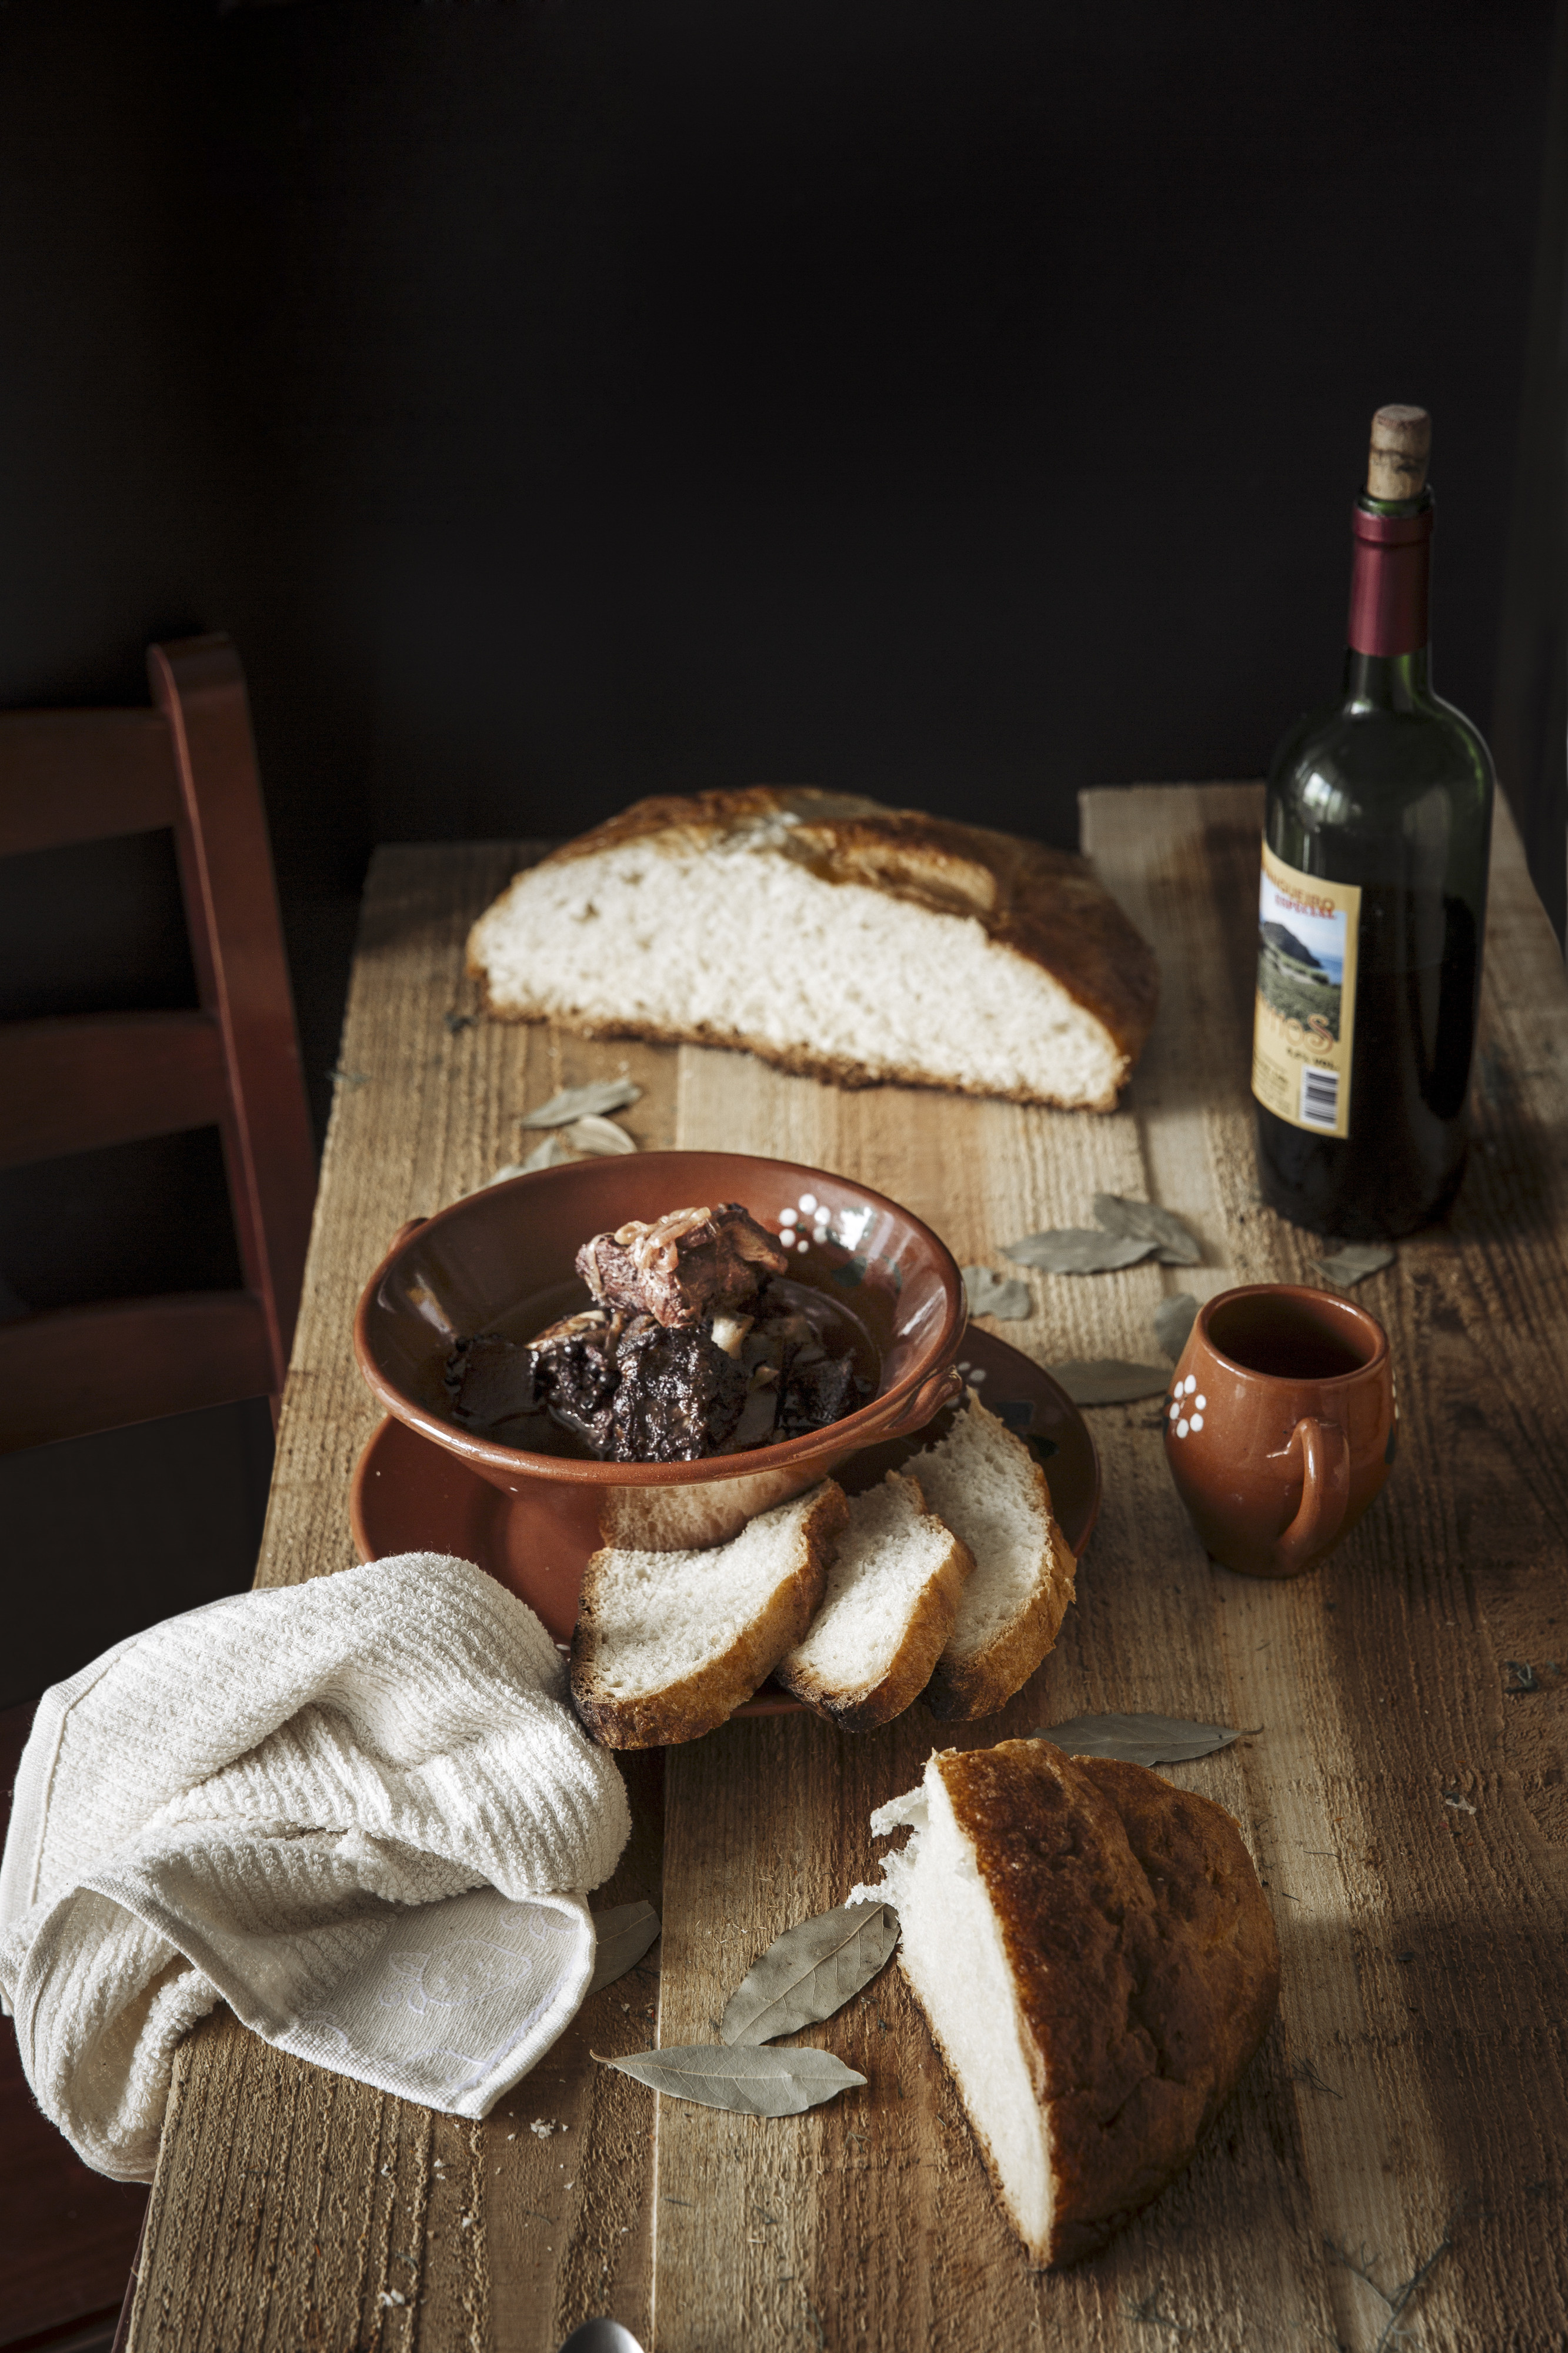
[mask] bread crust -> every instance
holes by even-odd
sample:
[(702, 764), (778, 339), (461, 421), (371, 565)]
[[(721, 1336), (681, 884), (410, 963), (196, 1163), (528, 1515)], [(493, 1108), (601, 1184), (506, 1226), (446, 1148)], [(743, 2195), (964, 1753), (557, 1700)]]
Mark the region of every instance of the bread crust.
[[(1158, 969), (1153, 952), (1080, 857), (1020, 838), (812, 788), (758, 787), (647, 798), (550, 854), (542, 865), (569, 863), (634, 841), (660, 839), (669, 850), (705, 849), (736, 829), (788, 819), (788, 854), (826, 882), (872, 887), (940, 914), (980, 921), (992, 944), (1043, 970), (1105, 1029), (1118, 1060), (1112, 1084), (1097, 1101), (1067, 1106), (1110, 1111), (1147, 1037), (1158, 1005)], [(1010, 1090), (934, 1078), (915, 1069), (877, 1068), (801, 1046), (784, 1047), (706, 1023), (672, 1027), (637, 1021), (578, 1017), (571, 1025), (585, 1035), (743, 1047), (788, 1071), (823, 1078), (849, 1088), (899, 1082), (1028, 1103), (1060, 1103), (1064, 1098), (1021, 1086)], [(492, 1018), (524, 1020), (548, 1018), (546, 1009), (496, 1001), (471, 934), (467, 965)]]
[(1016, 1438), (1013, 1441), (1026, 1455), (1037, 1505), (1047, 1522), (1050, 1556), (1041, 1580), (1026, 1607), (984, 1650), (962, 1657), (946, 1651), (938, 1658), (923, 1696), (926, 1707), (939, 1722), (972, 1721), (999, 1712), (1043, 1662), (1051, 1651), (1076, 1591), (1076, 1561), (1057, 1523), (1047, 1481), (1038, 1463)]
[[(827, 1687), (820, 1675), (809, 1670), (791, 1671), (786, 1655), (775, 1670), (776, 1681), (806, 1706), (848, 1731), (874, 1730), (904, 1712), (922, 1692), (952, 1630), (962, 1588), (975, 1567), (966, 1546), (944, 1526), (949, 1546), (916, 1600), (900, 1643), (886, 1672), (874, 1684), (851, 1693)], [(902, 1475), (918, 1490), (918, 1482), (907, 1472)]]
[(1076, 1564), (1053, 1518), (1050, 1523), (1051, 1567), (1023, 1613), (984, 1650), (964, 1660), (943, 1654), (937, 1662), (924, 1694), (926, 1707), (939, 1722), (973, 1721), (999, 1712), (1039, 1667), (1053, 1648), (1067, 1611), (1075, 1598)]
[(816, 1492), (795, 1533), (795, 1557), (774, 1588), (764, 1612), (743, 1628), (722, 1656), (656, 1690), (630, 1696), (612, 1694), (601, 1685), (595, 1662), (600, 1582), (610, 1556), (610, 1547), (594, 1554), (587, 1567), (569, 1657), (572, 1696), (579, 1716), (599, 1745), (626, 1750), (692, 1741), (721, 1725), (756, 1691), (785, 1652), (800, 1642), (822, 1598), (835, 1542), (847, 1516), (847, 1499), (837, 1482), (828, 1479)]
[(961, 1827), (969, 1838), (1004, 1940), (1037, 2099), (1047, 2107), (1055, 2201), (1048, 2244), (1033, 2252), (1051, 2266), (1075, 2262), (1098, 2249), (1129, 2214), (1152, 2199), (1185, 2165), (1265, 2037), (1278, 2001), (1280, 1957), (1273, 1920), (1236, 1820), (1215, 1802), (1125, 1761), (1067, 1757), (1046, 1741), (1006, 1741), (987, 1751), (947, 1752), (934, 1760)]

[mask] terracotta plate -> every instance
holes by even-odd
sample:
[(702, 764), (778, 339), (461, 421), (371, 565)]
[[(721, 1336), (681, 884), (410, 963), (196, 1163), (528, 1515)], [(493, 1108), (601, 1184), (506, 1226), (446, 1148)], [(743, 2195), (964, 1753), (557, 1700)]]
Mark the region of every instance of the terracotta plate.
[[(519, 1496), (505, 1494), (466, 1467), (460, 1459), (390, 1418), (373, 1434), (359, 1460), (350, 1493), (353, 1540), (363, 1561), (416, 1549), (472, 1559), (533, 1608), (558, 1642), (570, 1640), (586, 1560), (597, 1543), (596, 1530), (570, 1509), (578, 1492), (542, 1482)], [(986, 1404), (1042, 1453), (1058, 1523), (1075, 1556), (1082, 1555), (1099, 1511), (1100, 1473), (1091, 1438), (1077, 1408), (1042, 1366), (1005, 1343), (972, 1326), (962, 1342), (961, 1366)], [(949, 1408), (919, 1433), (865, 1450), (837, 1473), (848, 1493), (862, 1492), (945, 1430), (952, 1416)], [(739, 1711), (746, 1715), (795, 1710), (800, 1704), (769, 1684)]]

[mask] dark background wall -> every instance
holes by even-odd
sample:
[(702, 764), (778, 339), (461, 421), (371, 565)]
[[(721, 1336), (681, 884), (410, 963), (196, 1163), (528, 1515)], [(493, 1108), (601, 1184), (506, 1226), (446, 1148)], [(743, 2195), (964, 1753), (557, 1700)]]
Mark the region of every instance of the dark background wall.
[[(1562, 439), (1552, 394), (1526, 400), (1553, 61), (1552, 0), (1431, 0), (1416, 18), (1336, 0), (306, 0), (217, 13), (208, 0), (12, 0), (0, 11), (0, 702), (138, 698), (150, 637), (226, 627), (249, 677), (317, 1108), (324, 1106), (354, 894), (371, 846), (385, 839), (570, 831), (653, 789), (784, 778), (863, 789), (1068, 841), (1086, 783), (1259, 773), (1283, 724), (1337, 679), (1347, 546), (1370, 410), (1415, 398), (1432, 409), (1440, 521), (1436, 610), (1439, 686), (1505, 740), (1542, 809), (1542, 875), (1561, 913), (1551, 680), (1495, 695), (1500, 612), (1516, 652), (1543, 607), (1561, 514), (1513, 499), (1521, 406), (1537, 439)], [(16, 1554), (58, 1532), (59, 1496), (123, 1498), (133, 1461), (141, 1567), (105, 1591), (83, 1567), (66, 1631), (56, 1610), (13, 1672), (19, 1695), (142, 1616), (176, 1551), (218, 1588), (247, 1573), (266, 1433), (241, 1409), (0, 1465), (0, 1538)], [(174, 1001), (185, 987), (158, 849), (0, 875), (0, 980), (12, 1010), (80, 1000)], [(17, 1303), (95, 1287), (107, 1252), (142, 1283), (170, 1254), (226, 1248), (198, 1138), (188, 1168), (48, 1170), (0, 1189), (0, 1272)], [(1538, 263), (1532, 383), (1561, 364), (1562, 241)], [(77, 1562), (111, 1548), (85, 1502), (71, 1539)], [(179, 1525), (148, 1536), (149, 1494), (183, 1498)]]

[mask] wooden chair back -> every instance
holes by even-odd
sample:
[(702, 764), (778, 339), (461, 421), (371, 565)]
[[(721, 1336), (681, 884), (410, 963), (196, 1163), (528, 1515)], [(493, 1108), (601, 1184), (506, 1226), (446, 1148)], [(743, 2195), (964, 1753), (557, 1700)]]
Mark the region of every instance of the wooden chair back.
[(0, 1324), (0, 1450), (8, 1451), (258, 1395), (280, 1397), (300, 1298), (315, 1188), (315, 1160), (244, 678), (230, 640), (216, 634), (149, 649), (153, 708), (0, 712), (0, 856), (173, 827), (199, 996), (197, 1008), (65, 1017), (0, 1023), (0, 1168), (214, 1124), (219, 1128), (245, 1287), (74, 1306)]

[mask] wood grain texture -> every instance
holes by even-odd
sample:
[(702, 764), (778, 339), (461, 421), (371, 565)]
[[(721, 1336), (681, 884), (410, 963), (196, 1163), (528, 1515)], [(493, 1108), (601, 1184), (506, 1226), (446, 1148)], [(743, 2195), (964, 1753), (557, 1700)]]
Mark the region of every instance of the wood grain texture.
[[(605, 1901), (660, 1901), (666, 1931), (641, 1974), (605, 1991), (486, 2126), (458, 2126), (277, 2057), (231, 2022), (213, 2021), (182, 2054), (132, 2331), (135, 2348), (552, 2347), (589, 2311), (613, 2311), (658, 2353), (712, 2353), (738, 2344), (887, 2353), (907, 2346), (1243, 2348), (1401, 2343), (1479, 2353), (1568, 2342), (1568, 1976), (1563, 1931), (1568, 1892), (1568, 1437), (1559, 1370), (1568, 1314), (1568, 988), (1505, 814), (1497, 842), (1472, 1167), (1454, 1218), (1355, 1293), (1390, 1328), (1402, 1410), (1401, 1458), (1384, 1497), (1321, 1571), (1289, 1585), (1252, 1583), (1207, 1563), (1168, 1482), (1155, 1406), (1096, 1410), (1106, 1502), (1057, 1651), (1000, 1719), (950, 1731), (921, 1712), (858, 1737), (805, 1715), (737, 1723), (663, 1759), (661, 1841), (656, 1759), (630, 1759), (638, 1831)], [(908, 1202), (970, 1263), (1037, 1227), (1086, 1222), (1096, 1189), (1148, 1196), (1187, 1217), (1205, 1246), (1203, 1267), (1028, 1280), (1035, 1313), (1001, 1334), (1041, 1357), (1157, 1355), (1150, 1320), (1161, 1296), (1258, 1278), (1313, 1279), (1318, 1246), (1262, 1207), (1253, 1179), (1248, 1072), (1259, 797), (1234, 786), (1088, 795), (1084, 847), (1160, 952), (1166, 994), (1153, 1037), (1121, 1112), (1101, 1120), (889, 1089), (848, 1094), (729, 1053), (588, 1043), (545, 1030), (477, 1023), (460, 961), (464, 929), (518, 862), (505, 845), (382, 852), (369, 887), (261, 1577), (284, 1583), (348, 1564), (347, 1476), (375, 1417), (348, 1356), (353, 1301), (398, 1222), (474, 1186), (516, 1153), (515, 1114), (562, 1084), (627, 1067), (647, 1092), (626, 1120), (641, 1143), (761, 1150), (845, 1171)], [(872, 1872), (871, 1809), (914, 1782), (932, 1745), (974, 1745), (1112, 1706), (1258, 1726), (1230, 1751), (1169, 1772), (1237, 1814), (1274, 1905), (1285, 1960), (1280, 2020), (1188, 2174), (1094, 2261), (1064, 2276), (1035, 2274), (999, 2215), (955, 2095), (895, 1967), (810, 2036), (867, 2074), (867, 2087), (798, 2119), (740, 2119), (651, 2094), (588, 2055), (712, 2036), (728, 1994), (771, 1937)]]

